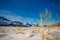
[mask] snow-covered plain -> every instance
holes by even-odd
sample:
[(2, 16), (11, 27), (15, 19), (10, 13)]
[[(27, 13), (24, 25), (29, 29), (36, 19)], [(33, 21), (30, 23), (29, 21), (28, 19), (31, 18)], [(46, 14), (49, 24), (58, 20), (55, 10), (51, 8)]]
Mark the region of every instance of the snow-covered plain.
[[(28, 27), (23, 28), (25, 27), (21, 27), (21, 28), (26, 29), (28, 29), (24, 31), (23, 29), (23, 32), (19, 30), (19, 31), (15, 28), (17, 27), (0, 27), (0, 40), (42, 40), (42, 36), (41, 32), (38, 31), (32, 32), (32, 29)], [(45, 37), (48, 38), (46, 40), (60, 40), (60, 30), (56, 29), (51, 29), (49, 32), (46, 28), (44, 31), (44, 37)], [(46, 39), (45, 38), (44, 39), (44, 40)], [(41, 28), (41, 30), (42, 30), (42, 29)]]

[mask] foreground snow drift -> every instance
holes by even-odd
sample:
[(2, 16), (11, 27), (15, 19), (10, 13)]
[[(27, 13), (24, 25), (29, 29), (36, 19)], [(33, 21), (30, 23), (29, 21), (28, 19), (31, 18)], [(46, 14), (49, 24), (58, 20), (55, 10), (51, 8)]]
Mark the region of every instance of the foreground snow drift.
[[(30, 28), (25, 28), (29, 30), (26, 30), (23, 34), (22, 32), (18, 32), (15, 27), (0, 27), (0, 40), (42, 40), (42, 35), (41, 32), (37, 31), (36, 32), (32, 32), (32, 30)], [(58, 29), (52, 29), (49, 31), (47, 29), (46, 30), (44, 30), (44, 37), (46, 37), (48, 40), (60, 40), (60, 31)], [(3, 32), (2, 31), (3, 31)], [(45, 39), (45, 38), (44, 39)]]

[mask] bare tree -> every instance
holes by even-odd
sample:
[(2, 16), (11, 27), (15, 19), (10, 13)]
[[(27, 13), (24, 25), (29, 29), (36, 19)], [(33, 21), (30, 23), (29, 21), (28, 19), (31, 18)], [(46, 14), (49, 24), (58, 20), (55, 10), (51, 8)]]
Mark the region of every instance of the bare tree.
[(47, 25), (47, 24), (51, 19), (51, 11), (50, 13), (46, 7), (46, 9), (44, 13), (43, 12), (41, 13), (43, 21), (44, 21), (45, 25)]

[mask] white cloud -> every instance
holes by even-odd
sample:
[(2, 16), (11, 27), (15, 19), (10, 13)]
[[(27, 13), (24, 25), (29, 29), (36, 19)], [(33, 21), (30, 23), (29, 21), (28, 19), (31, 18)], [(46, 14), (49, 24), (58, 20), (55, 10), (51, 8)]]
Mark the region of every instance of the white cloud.
[(0, 10), (0, 16), (10, 15), (13, 14), (12, 12), (8, 11)]
[(15, 21), (20, 21), (26, 23), (35, 23), (35, 25), (38, 21), (39, 20), (32, 18), (28, 18), (27, 16), (27, 18), (20, 16), (16, 15), (13, 13), (9, 11), (0, 10), (0, 14), (2, 14), (0, 16), (6, 17), (8, 19)]

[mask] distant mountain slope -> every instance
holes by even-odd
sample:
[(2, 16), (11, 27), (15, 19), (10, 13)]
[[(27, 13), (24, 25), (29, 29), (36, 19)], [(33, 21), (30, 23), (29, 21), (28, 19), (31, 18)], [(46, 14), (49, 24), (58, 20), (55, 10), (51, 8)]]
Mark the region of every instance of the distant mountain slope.
[(60, 26), (60, 22), (56, 23), (53, 25)]
[[(33, 24), (25, 23), (27, 24), (23, 25), (25, 24), (19, 21), (13, 21), (6, 18), (0, 16), (0, 26), (15, 26), (26, 27), (32, 27), (33, 25)], [(35, 25), (36, 24), (34, 24), (34, 25)]]
[(0, 21), (11, 21), (5, 18), (0, 16)]
[(60, 26), (60, 22), (56, 23), (55, 23), (49, 26)]

